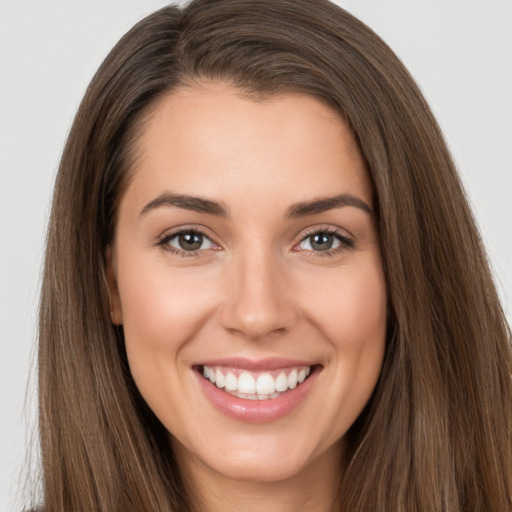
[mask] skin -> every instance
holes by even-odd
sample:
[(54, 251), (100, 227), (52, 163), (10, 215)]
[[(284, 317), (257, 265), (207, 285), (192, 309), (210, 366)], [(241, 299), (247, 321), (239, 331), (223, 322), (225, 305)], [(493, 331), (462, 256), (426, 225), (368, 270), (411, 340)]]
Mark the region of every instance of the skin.
[[(385, 343), (386, 291), (374, 215), (359, 206), (340, 206), (298, 217), (287, 215), (295, 204), (347, 193), (372, 207), (372, 191), (363, 159), (348, 127), (334, 111), (313, 97), (297, 94), (280, 95), (263, 101), (243, 97), (238, 90), (225, 84), (212, 83), (178, 89), (161, 100), (149, 115), (138, 143), (133, 176), (120, 202), (116, 237), (109, 251), (109, 281), (114, 324), (123, 324), (130, 370), (144, 398), (172, 436), (172, 445), (199, 510), (264, 510), (269, 511), (330, 510), (343, 469), (344, 436), (370, 398), (381, 369)], [(194, 365), (200, 360), (240, 356), (254, 360), (272, 357), (300, 359), (320, 365), (321, 370), (306, 397), (289, 414), (277, 420), (263, 423), (239, 421), (217, 411), (202, 391)], [(220, 203), (228, 211), (225, 217), (165, 204), (143, 209), (164, 193), (196, 196)], [(174, 236), (176, 228), (199, 229), (207, 236), (199, 251), (185, 253)], [(311, 232), (336, 230), (331, 250), (319, 250), (311, 245)], [(352, 247), (341, 243), (336, 235), (350, 239)]]

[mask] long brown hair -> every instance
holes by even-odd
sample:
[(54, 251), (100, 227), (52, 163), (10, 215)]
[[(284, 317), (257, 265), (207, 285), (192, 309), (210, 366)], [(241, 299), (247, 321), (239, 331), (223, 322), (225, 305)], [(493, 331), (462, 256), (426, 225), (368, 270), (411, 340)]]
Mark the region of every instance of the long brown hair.
[(117, 204), (128, 182), (135, 140), (144, 126), (144, 118), (159, 98), (173, 89), (203, 80), (227, 81), (251, 96), (264, 97), (287, 92), (307, 93), (328, 103), (349, 124), (358, 141), (372, 178), (390, 310), (385, 360), (380, 378), (371, 400), (348, 434), (350, 451), (340, 486), (338, 510), (357, 512), (379, 511), (400, 512), (504, 512), (512, 509), (512, 400), (510, 331), (501, 310), (479, 235), (458, 177), (438, 127), (419, 90), (396, 56), (372, 31), (348, 13), (325, 0), (193, 0), (186, 8), (165, 7), (136, 24), (116, 45), (93, 78), (74, 121), (59, 167), (49, 227), (40, 312), (39, 353), (39, 398), (44, 497), (46, 511), (184, 511), (192, 509), (164, 428), (138, 394), (128, 368), (121, 327), (112, 326), (105, 275), (105, 251), (114, 234)]

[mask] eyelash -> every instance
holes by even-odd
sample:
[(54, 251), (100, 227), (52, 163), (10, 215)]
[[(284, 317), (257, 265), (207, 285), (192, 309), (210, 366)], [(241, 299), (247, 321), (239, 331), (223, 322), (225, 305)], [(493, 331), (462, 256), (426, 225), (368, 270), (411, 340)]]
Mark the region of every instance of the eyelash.
[(295, 248), (313, 236), (322, 234), (331, 236), (337, 239), (340, 243), (339, 247), (322, 251), (305, 250), (309, 254), (313, 253), (315, 257), (331, 257), (347, 250), (355, 248), (355, 243), (353, 239), (343, 234), (339, 230), (332, 228), (316, 228), (306, 232), (299, 243), (295, 245)]
[[(310, 237), (321, 234), (335, 237), (341, 243), (337, 248), (321, 251), (305, 250), (303, 251), (312, 254), (316, 257), (331, 257), (346, 250), (353, 249), (355, 246), (354, 240), (342, 234), (338, 230), (331, 228), (317, 228), (305, 233), (298, 244), (294, 245), (294, 249), (306, 241)], [(172, 254), (181, 257), (188, 257), (195, 256), (206, 249), (191, 250), (189, 251), (177, 249), (169, 245), (170, 241), (179, 236), (185, 234), (200, 235), (209, 241), (215, 246), (217, 246), (205, 232), (195, 227), (193, 228), (182, 228), (174, 232), (165, 234), (158, 239), (155, 245)]]
[(181, 257), (189, 257), (198, 255), (201, 251), (201, 249), (197, 250), (192, 250), (188, 251), (182, 250), (177, 249), (169, 245), (170, 241), (179, 236), (185, 234), (200, 235), (211, 242), (212, 244), (216, 245), (206, 233), (200, 229), (195, 227), (193, 228), (182, 228), (174, 232), (165, 234), (158, 239), (156, 245), (161, 247), (164, 250), (174, 255)]

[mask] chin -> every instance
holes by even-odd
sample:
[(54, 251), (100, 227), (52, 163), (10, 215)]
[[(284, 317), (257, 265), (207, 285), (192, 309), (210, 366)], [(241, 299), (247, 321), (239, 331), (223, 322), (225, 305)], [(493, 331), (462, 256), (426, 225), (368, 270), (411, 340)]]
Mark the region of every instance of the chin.
[[(311, 436), (298, 436), (286, 431), (277, 436), (274, 432), (268, 435), (241, 435), (227, 436), (224, 440), (218, 436), (216, 440), (202, 446), (195, 445), (188, 448), (174, 438), (173, 447), (179, 458), (187, 467), (190, 463), (190, 456), (193, 452), (194, 468), (220, 475), (230, 480), (252, 483), (278, 483), (297, 477), (303, 472), (309, 475), (309, 470), (318, 463), (322, 464), (328, 460), (338, 468), (342, 453), (341, 440), (324, 448), (314, 441)], [(308, 447), (308, 440), (312, 443)]]
[(290, 479), (299, 474), (307, 465), (305, 460), (292, 453), (281, 453), (277, 450), (270, 456), (261, 457), (263, 454), (248, 450), (246, 453), (234, 453), (227, 457), (223, 458), (222, 463), (218, 464), (214, 469), (228, 478), (241, 481), (250, 482), (270, 483), (279, 482)]

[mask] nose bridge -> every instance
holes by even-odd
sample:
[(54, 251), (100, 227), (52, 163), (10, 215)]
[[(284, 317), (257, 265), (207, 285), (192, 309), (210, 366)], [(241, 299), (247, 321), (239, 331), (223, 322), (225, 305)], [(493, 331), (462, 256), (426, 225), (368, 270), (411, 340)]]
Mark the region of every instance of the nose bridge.
[(295, 310), (286, 283), (286, 273), (280, 258), (273, 252), (271, 247), (253, 246), (240, 250), (234, 258), (228, 270), (230, 275), (226, 282), (228, 287), (227, 298), (222, 315), (224, 327), (230, 330), (239, 332), (252, 339), (263, 338), (269, 334), (290, 329), (296, 318)]

